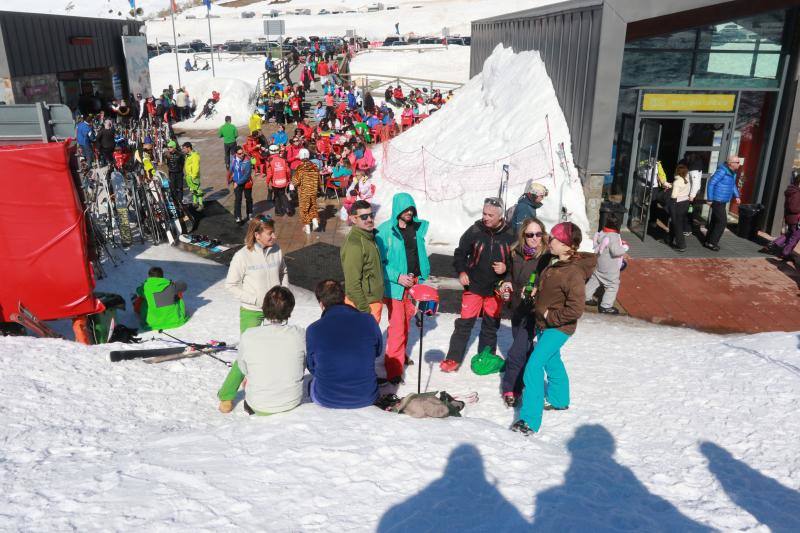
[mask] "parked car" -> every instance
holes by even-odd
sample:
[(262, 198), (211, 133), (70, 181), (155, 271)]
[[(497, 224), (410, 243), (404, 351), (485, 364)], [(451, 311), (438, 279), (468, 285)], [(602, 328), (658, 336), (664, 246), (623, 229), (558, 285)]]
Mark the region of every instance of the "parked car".
[(321, 9), (318, 13), (318, 15), (326, 15), (331, 14), (329, 13), (331, 12), (326, 9)]
[(441, 43), (442, 38), (430, 37), (424, 37), (419, 39), (419, 44), (437, 44)]
[(388, 45), (394, 47), (403, 46), (407, 46), (409, 43), (405, 41), (395, 41), (389, 44), (391, 45)]
[(383, 46), (392, 46), (392, 43), (397, 42), (401, 40), (400, 37), (396, 36), (385, 37), (383, 44)]
[(252, 11), (243, 11), (241, 14), (241, 18), (254, 18), (256, 14)]

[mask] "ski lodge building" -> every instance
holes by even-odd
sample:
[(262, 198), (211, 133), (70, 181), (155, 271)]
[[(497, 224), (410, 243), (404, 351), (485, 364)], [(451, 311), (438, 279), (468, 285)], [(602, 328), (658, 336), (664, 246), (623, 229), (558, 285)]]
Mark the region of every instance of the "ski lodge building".
[(91, 112), (98, 100), (107, 101), (113, 98), (127, 98), (132, 89), (128, 79), (122, 36), (140, 37), (143, 23), (138, 21), (105, 19), (0, 11), (0, 101), (6, 104), (59, 103), (67, 105), (74, 111)]
[[(800, 93), (798, 89), (798, 60), (800, 56), (800, 0), (573, 0), (472, 22), (470, 76), (477, 74), (497, 43), (512, 46), (515, 51), (539, 50), (571, 131), (573, 157), (583, 180), (589, 218), (595, 225), (604, 201), (624, 206), (628, 228), (644, 240), (647, 231), (652, 175), (656, 161), (661, 161), (668, 177), (674, 175), (676, 163), (689, 152), (699, 156), (703, 163), (703, 193), (706, 179), (730, 153), (742, 157), (739, 183), (743, 204), (762, 204), (765, 208), (755, 224), (772, 235), (780, 233), (783, 221), (783, 191), (789, 183), (793, 167), (800, 167)], [(731, 204), (731, 218), (738, 216), (737, 205)]]

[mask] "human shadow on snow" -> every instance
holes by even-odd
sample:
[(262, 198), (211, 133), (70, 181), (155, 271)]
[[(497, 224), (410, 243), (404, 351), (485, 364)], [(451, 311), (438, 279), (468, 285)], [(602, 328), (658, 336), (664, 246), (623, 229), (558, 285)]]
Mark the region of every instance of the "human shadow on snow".
[(486, 479), (482, 457), (475, 445), (463, 444), (453, 449), (441, 478), (437, 479), (420, 492), (388, 510), (381, 519), (377, 529), (378, 533), (438, 531), (477, 531), (490, 529), (497, 531), (515, 531), (530, 529), (530, 525), (514, 506), (504, 498), (495, 485)]
[(618, 463), (613, 456), (615, 452), (615, 440), (605, 427), (596, 424), (580, 426), (566, 445), (572, 457), (562, 485), (543, 491), (536, 498), (533, 528), (540, 531), (553, 531), (557, 530), (582, 531), (620, 530), (635, 531), (676, 531), (689, 532), (712, 531), (709, 527), (694, 521), (680, 513), (676, 507), (666, 500), (649, 492), (630, 469)]
[(709, 462), (709, 469), (719, 481), (726, 493), (733, 502), (756, 518), (760, 523), (766, 525), (774, 532), (800, 532), (800, 492), (787, 487), (775, 480), (762, 474), (745, 463), (736, 459), (725, 449), (711, 442), (702, 442), (699, 449)]

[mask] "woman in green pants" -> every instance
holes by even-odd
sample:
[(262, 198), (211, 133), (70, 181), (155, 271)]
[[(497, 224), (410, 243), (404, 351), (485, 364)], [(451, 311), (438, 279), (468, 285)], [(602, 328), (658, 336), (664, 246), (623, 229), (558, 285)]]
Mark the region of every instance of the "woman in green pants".
[[(523, 377), (524, 386), (520, 419), (511, 426), (512, 430), (527, 436), (540, 430), (545, 400), (549, 402), (549, 409), (564, 410), (569, 407), (569, 379), (561, 358), (560, 349), (575, 331), (577, 323), (585, 309), (585, 284), (596, 266), (596, 255), (577, 252), (583, 238), (579, 227), (569, 222), (563, 222), (556, 225), (550, 232), (549, 250), (555, 259), (540, 275), (534, 310), (537, 343), (526, 365)], [(545, 391), (545, 373), (547, 377), (547, 386)]]
[[(249, 223), (245, 239), (245, 245), (234, 255), (230, 264), (226, 280), (226, 288), (240, 300), (240, 334), (252, 327), (260, 326), (264, 318), (262, 308), (264, 296), (275, 285), (285, 286), (289, 284), (287, 267), (275, 234), (274, 221), (267, 216), (261, 215), (252, 219)], [(226, 413), (233, 409), (233, 401), (244, 378), (236, 362), (234, 363), (218, 394), (220, 401), (219, 411)]]

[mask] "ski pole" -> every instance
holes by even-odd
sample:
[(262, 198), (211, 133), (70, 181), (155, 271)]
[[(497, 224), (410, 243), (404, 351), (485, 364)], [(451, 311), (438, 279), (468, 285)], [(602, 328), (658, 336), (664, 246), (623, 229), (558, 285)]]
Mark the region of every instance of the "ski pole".
[(423, 339), (424, 317), (424, 312), (419, 312), (420, 317), (418, 321), (419, 329), (419, 354), (418, 377), (418, 395), (421, 391), (421, 371), (423, 359)]
[[(170, 334), (161, 329), (157, 332), (171, 338), (178, 342), (195, 349), (201, 350), (201, 349), (210, 347), (215, 345), (207, 344), (189, 343)], [(224, 364), (228, 367), (232, 367), (232, 363), (224, 360), (213, 355), (209, 353), (203, 353), (206, 355)], [(224, 342), (218, 342), (215, 346), (226, 347), (228, 345)]]

